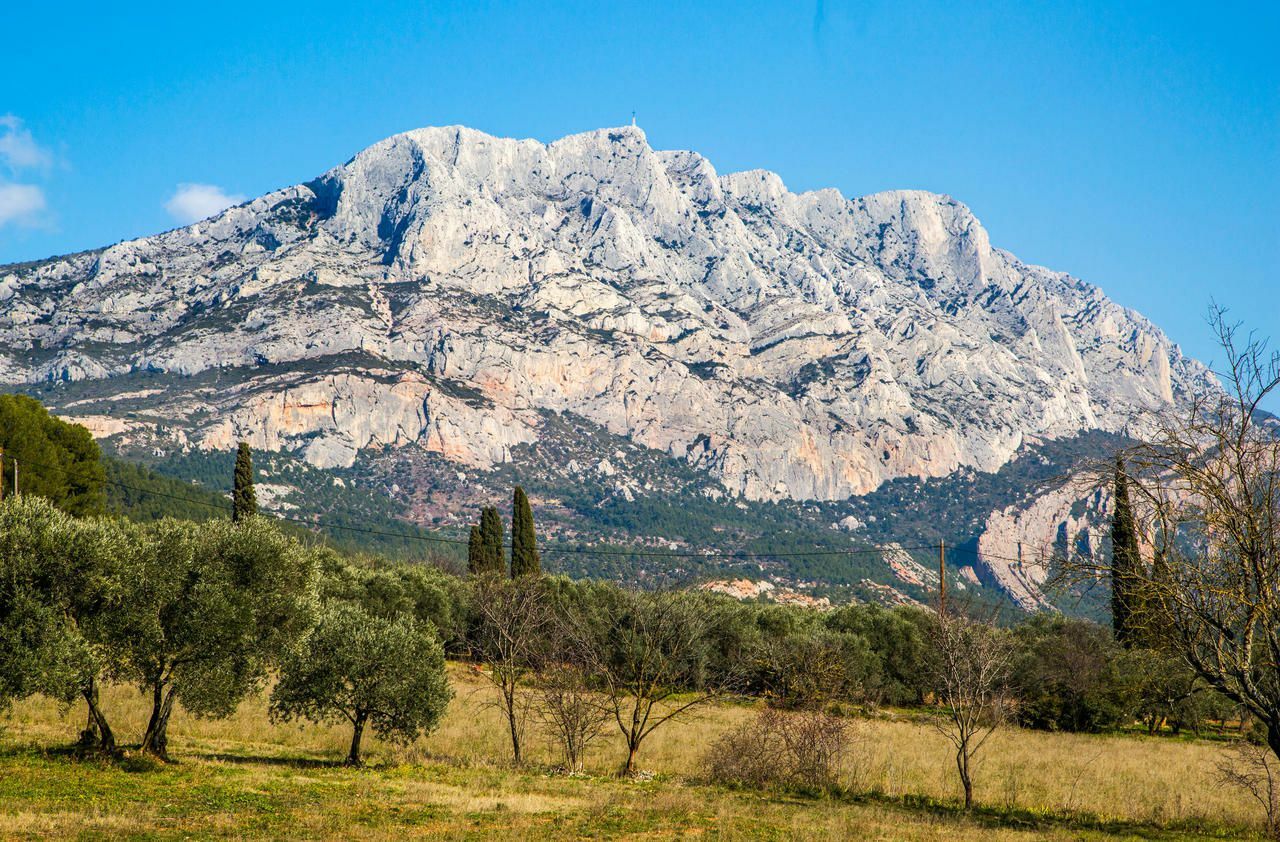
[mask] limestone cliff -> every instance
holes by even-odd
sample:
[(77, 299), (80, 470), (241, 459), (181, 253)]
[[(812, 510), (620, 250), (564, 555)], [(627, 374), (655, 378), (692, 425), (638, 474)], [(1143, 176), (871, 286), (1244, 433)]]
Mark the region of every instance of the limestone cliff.
[[(947, 196), (907, 190), (849, 199), (830, 189), (796, 195), (768, 171), (720, 174), (697, 153), (653, 150), (635, 127), (599, 130), (544, 144), (451, 127), (410, 131), (377, 144), (311, 182), (272, 193), (185, 228), (35, 265), (0, 268), (0, 383), (99, 381), (104, 399), (133, 390), (142, 374), (167, 376), (134, 416), (211, 448), (245, 438), (259, 447), (292, 451), (321, 467), (349, 465), (364, 448), (415, 444), (472, 468), (501, 464), (515, 445), (539, 440), (538, 413), (571, 412), (646, 447), (686, 460), (730, 492), (752, 499), (844, 499), (899, 476), (944, 476), (962, 466), (990, 471), (1006, 463), (1024, 442), (1127, 427), (1139, 411), (1209, 387), (1209, 376), (1145, 319), (1109, 301), (1097, 288), (999, 251), (968, 207)], [(63, 407), (70, 414), (106, 415), (101, 406)]]

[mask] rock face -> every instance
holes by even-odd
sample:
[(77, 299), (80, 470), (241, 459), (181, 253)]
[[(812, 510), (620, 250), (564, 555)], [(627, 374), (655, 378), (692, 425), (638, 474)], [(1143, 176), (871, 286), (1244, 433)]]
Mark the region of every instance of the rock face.
[(1000, 588), (1021, 608), (1031, 612), (1051, 606), (1042, 589), (1050, 574), (1051, 564), (1081, 556), (1099, 564), (1109, 526), (1113, 497), (1105, 487), (1098, 487), (1092, 476), (1082, 475), (1041, 493), (1025, 504), (1011, 506), (991, 514), (978, 541), (978, 561), (991, 573)]
[(544, 145), (450, 127), (412, 131), (380, 142), (310, 183), (280, 190), (185, 228), (43, 263), (0, 268), (0, 384), (102, 380), (102, 396), (135, 388), (144, 373), (164, 391), (149, 398), (146, 416), (212, 448), (245, 438), (260, 448), (292, 450), (321, 467), (350, 465), (362, 448), (416, 444), (477, 469), (504, 462), (515, 445), (539, 440), (539, 414), (568, 412), (701, 468), (731, 492), (753, 499), (840, 499), (870, 491), (891, 477), (945, 475), (961, 466), (994, 471), (1027, 440), (1125, 428), (1136, 412), (1212, 387), (1208, 374), (1144, 318), (1109, 301), (1097, 288), (994, 249), (970, 209), (946, 196), (906, 190), (848, 200), (832, 189), (795, 195), (771, 172), (721, 174), (695, 152), (654, 151), (637, 127), (596, 130)]
[(743, 578), (731, 580), (716, 580), (705, 582), (698, 586), (700, 590), (728, 595), (740, 601), (762, 599), (782, 605), (793, 605), (823, 610), (831, 609), (831, 601), (825, 597), (814, 597), (786, 587), (779, 588), (767, 580), (757, 581)]

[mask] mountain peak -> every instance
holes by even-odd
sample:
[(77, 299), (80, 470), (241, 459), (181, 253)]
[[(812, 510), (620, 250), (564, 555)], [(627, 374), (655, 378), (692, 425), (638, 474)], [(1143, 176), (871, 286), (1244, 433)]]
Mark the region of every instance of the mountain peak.
[(564, 413), (692, 466), (731, 493), (759, 499), (843, 499), (902, 476), (943, 476), (963, 467), (995, 471), (1025, 442), (1124, 428), (1136, 410), (1212, 387), (1204, 368), (1184, 358), (1158, 329), (1073, 278), (1025, 264), (990, 245), (988, 234), (966, 206), (946, 195), (906, 189), (847, 199), (833, 189), (793, 194), (775, 173), (758, 169), (718, 176), (710, 161), (693, 152), (655, 152), (638, 126), (597, 129), (548, 142), (494, 137), (459, 125), (412, 130), (375, 144), (312, 182), (261, 197), (203, 223), (90, 254), (0, 271), (0, 293), (13, 316), (0, 327), (0, 381), (11, 384), (100, 382), (96, 394), (133, 395), (161, 377), (164, 391), (144, 402), (155, 425), (180, 431), (183, 446), (213, 447), (240, 437), (266, 449), (292, 450), (323, 467), (349, 465), (378, 448), (420, 447), (469, 469), (492, 470), (549, 435), (546, 418)]

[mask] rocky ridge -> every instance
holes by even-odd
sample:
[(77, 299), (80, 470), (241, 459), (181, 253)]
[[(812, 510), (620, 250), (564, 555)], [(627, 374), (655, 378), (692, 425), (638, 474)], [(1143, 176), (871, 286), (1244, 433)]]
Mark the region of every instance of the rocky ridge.
[[(219, 447), (243, 437), (258, 447), (296, 451), (318, 467), (350, 465), (363, 448), (415, 444), (474, 468), (500, 464), (516, 444), (538, 441), (537, 410), (575, 412), (609, 430), (697, 465), (735, 494), (754, 499), (838, 499), (866, 492), (895, 476), (943, 476), (961, 466), (994, 471), (1026, 440), (1128, 426), (1139, 408), (1164, 405), (1208, 385), (1207, 374), (1145, 319), (1109, 301), (1097, 288), (995, 249), (969, 208), (946, 196), (909, 190), (848, 199), (831, 190), (791, 194), (775, 174), (759, 171), (720, 175), (696, 153), (655, 151), (636, 127), (597, 130), (548, 144), (497, 138), (451, 126), (409, 132), (376, 144), (312, 182), (269, 194), (194, 225), (92, 252), (1, 271), (0, 381), (13, 385), (90, 379), (127, 384), (140, 371), (177, 376), (148, 408), (154, 423), (184, 430), (198, 446)], [(181, 379), (213, 370), (221, 374), (218, 389), (196, 396)], [(344, 365), (350, 355), (368, 357), (370, 365)]]

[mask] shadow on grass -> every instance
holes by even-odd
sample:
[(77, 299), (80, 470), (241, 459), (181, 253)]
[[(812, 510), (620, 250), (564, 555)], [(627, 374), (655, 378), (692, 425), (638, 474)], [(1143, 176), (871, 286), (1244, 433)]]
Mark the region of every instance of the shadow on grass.
[(0, 760), (18, 758), (34, 758), (44, 761), (117, 769), (129, 773), (149, 773), (177, 765), (175, 760), (164, 760), (140, 752), (140, 745), (118, 745), (112, 752), (105, 752), (96, 747), (88, 747), (81, 744), (49, 745), (33, 744), (12, 744), (0, 747)]
[(124, 755), (126, 751), (137, 747), (121, 745), (117, 747), (113, 753), (107, 753), (95, 748), (89, 748), (77, 743), (56, 745), (50, 746), (37, 743), (15, 743), (0, 746), (0, 758), (14, 758), (24, 756), (38, 756), (42, 758), (76, 761), (109, 763), (119, 761)]
[[(75, 744), (52, 746), (36, 744), (10, 744), (0, 746), (0, 760), (24, 757), (36, 757), (43, 760), (117, 767), (129, 772), (145, 772), (181, 766), (184, 759), (219, 762), (241, 765), (257, 765), (301, 769), (351, 769), (340, 760), (270, 755), (256, 755), (194, 751), (176, 755), (166, 761), (140, 753), (138, 745), (119, 746), (114, 756), (87, 749)], [(378, 766), (365, 766), (360, 769), (378, 770)]]
[[(1091, 831), (1105, 834), (1157, 840), (1195, 838), (1240, 839), (1242, 833), (1249, 834), (1249, 829), (1213, 823), (1203, 820), (1181, 820), (1159, 825), (1130, 819), (1104, 818), (1088, 812), (1039, 810), (978, 804), (967, 811), (959, 802), (918, 795), (891, 796), (873, 792), (834, 794), (827, 797), (850, 803), (881, 805), (917, 815), (923, 814), (956, 821), (966, 821), (986, 828), (1031, 831), (1063, 830), (1068, 831)], [(819, 797), (815, 794), (792, 794), (796, 797)]]
[(967, 811), (959, 801), (919, 795), (892, 796), (881, 792), (815, 788), (758, 788), (733, 784), (718, 784), (703, 778), (693, 782), (725, 790), (793, 803), (823, 801), (861, 805), (873, 805), (917, 816), (926, 816), (958, 823), (971, 823), (987, 829), (999, 829), (1032, 832), (1041, 831), (1094, 832), (1108, 835), (1157, 840), (1266, 838), (1253, 828), (1217, 823), (1207, 819), (1183, 819), (1160, 824), (1133, 819), (1105, 818), (1086, 811), (1052, 810), (978, 804)]
[(347, 769), (378, 770), (377, 766), (350, 767), (341, 760), (280, 756), (247, 755), (226, 753), (205, 753), (195, 753), (191, 756), (204, 760), (243, 765), (260, 765), (301, 769)]

